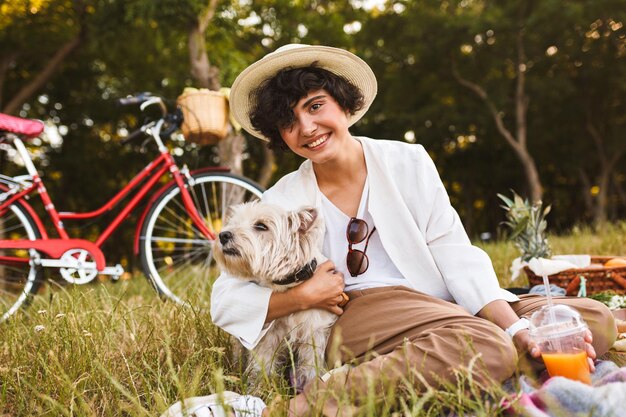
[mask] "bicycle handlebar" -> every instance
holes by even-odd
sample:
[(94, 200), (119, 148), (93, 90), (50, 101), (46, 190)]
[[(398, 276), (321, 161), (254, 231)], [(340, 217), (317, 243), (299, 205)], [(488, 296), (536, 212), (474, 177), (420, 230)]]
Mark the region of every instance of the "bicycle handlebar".
[(133, 96), (129, 96), (118, 100), (118, 104), (123, 105), (132, 105), (140, 104), (141, 111), (145, 111), (147, 107), (157, 104), (160, 109), (162, 114), (161, 119), (146, 123), (138, 129), (130, 133), (128, 136), (121, 140), (121, 144), (125, 145), (134, 140), (145, 135), (153, 136), (157, 141), (159, 148), (163, 146), (160, 140), (166, 140), (179, 128), (183, 120), (182, 114), (178, 108), (174, 112), (169, 113), (165, 104), (162, 98), (157, 96), (153, 96), (150, 92), (144, 92)]
[(126, 96), (128, 97), (118, 99), (117, 103), (123, 106), (140, 104), (148, 100), (148, 99), (153, 97), (151, 93), (149, 92), (142, 92), (144, 93), (140, 93), (133, 96)]

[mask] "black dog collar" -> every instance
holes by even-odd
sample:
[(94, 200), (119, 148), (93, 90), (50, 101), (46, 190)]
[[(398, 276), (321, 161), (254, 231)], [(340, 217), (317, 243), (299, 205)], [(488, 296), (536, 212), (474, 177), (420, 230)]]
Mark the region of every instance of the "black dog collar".
[(317, 260), (314, 258), (313, 260), (305, 265), (299, 270), (292, 274), (282, 279), (277, 281), (273, 281), (273, 284), (280, 285), (288, 285), (294, 283), (305, 281), (311, 278), (316, 270), (317, 264)]

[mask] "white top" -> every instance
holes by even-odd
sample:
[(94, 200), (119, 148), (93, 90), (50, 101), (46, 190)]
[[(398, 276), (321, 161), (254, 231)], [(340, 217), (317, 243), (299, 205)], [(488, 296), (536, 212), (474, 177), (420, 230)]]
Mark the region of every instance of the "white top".
[[(363, 148), (369, 179), (369, 211), (375, 223), (382, 244), (394, 264), (413, 288), (435, 297), (455, 302), (474, 315), (493, 300), (502, 299), (510, 302), (519, 300), (514, 294), (501, 289), (489, 258), (483, 250), (472, 245), (456, 212), (450, 204), (448, 196), (434, 164), (427, 152), (421, 145), (357, 137)], [(272, 290), (223, 273), (214, 283), (211, 298), (211, 315), (214, 323), (237, 338), (248, 348), (254, 347), (266, 332), (265, 320)], [(263, 195), (264, 202), (280, 205), (289, 211), (305, 205), (321, 208), (321, 194), (318, 189), (311, 161), (307, 159), (298, 170), (285, 176)]]
[[(346, 287), (344, 291), (356, 290), (375, 287), (402, 285), (410, 287), (409, 283), (395, 266), (383, 246), (377, 229), (370, 237), (366, 252), (369, 262), (369, 267), (365, 272), (353, 278), (347, 268), (346, 259), (348, 252), (348, 241), (346, 235), (346, 231), (350, 218), (330, 201), (321, 191), (321, 210), (326, 229), (322, 251), (335, 264), (335, 269), (343, 274)], [(370, 234), (375, 225), (372, 217), (368, 209), (369, 184), (366, 180), (356, 217), (365, 221), (368, 225)], [(364, 250), (367, 238), (360, 243), (351, 245), (353, 249)]]

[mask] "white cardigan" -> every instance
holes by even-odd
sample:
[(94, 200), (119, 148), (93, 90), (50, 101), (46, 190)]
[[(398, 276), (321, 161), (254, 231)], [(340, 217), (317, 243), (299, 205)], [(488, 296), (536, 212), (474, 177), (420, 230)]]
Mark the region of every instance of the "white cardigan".
[[(484, 251), (472, 245), (456, 212), (451, 205), (446, 191), (433, 162), (423, 146), (400, 142), (357, 137), (363, 146), (369, 181), (369, 209), (384, 247), (395, 265), (415, 290), (446, 300), (454, 301), (473, 315), (494, 300), (518, 301), (516, 296), (500, 287), (490, 259)], [(248, 348), (254, 348), (270, 326), (264, 326), (271, 290), (236, 278), (223, 273), (214, 284), (211, 297), (211, 315), (214, 323), (237, 338)], [(285, 176), (263, 194), (263, 202), (281, 205), (290, 211), (305, 205), (321, 207), (321, 195), (318, 189), (311, 161), (306, 160), (298, 170)]]

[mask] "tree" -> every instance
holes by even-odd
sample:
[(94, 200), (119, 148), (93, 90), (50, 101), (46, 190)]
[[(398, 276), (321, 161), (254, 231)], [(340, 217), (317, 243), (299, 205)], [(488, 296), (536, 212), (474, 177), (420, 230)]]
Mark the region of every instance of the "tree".
[[(621, 186), (613, 183), (616, 178), (616, 167), (626, 152), (626, 143), (623, 133), (626, 122), (624, 116), (626, 112), (626, 86), (624, 82), (626, 75), (626, 65), (622, 57), (626, 50), (626, 39), (623, 26), (616, 17), (604, 10), (596, 10), (598, 18), (587, 27), (581, 27), (577, 30), (579, 51), (572, 51), (573, 60), (568, 67), (577, 90), (577, 103), (579, 107), (581, 130), (587, 134), (588, 140), (594, 147), (590, 154), (595, 156), (596, 166), (593, 185), (587, 187), (585, 194), (592, 196), (587, 201), (588, 207), (593, 211), (593, 223), (600, 226), (608, 220), (609, 197), (611, 188)], [(580, 167), (581, 180), (585, 184), (590, 184), (588, 172), (589, 168)]]
[[(455, 79), (463, 86), (467, 88), (484, 102), (490, 113), (500, 135), (514, 151), (523, 167), (532, 201), (540, 201), (543, 194), (543, 189), (536, 164), (528, 149), (528, 126), (527, 119), (529, 100), (526, 81), (528, 65), (528, 59), (526, 49), (526, 32), (533, 29), (528, 27), (529, 15), (534, 12), (533, 2), (521, 1), (516, 3), (512, 11), (505, 7), (498, 10), (495, 15), (513, 12), (517, 15), (515, 19), (507, 19), (509, 23), (513, 20), (514, 33), (506, 33), (506, 29), (503, 30), (505, 34), (503, 38), (512, 41), (505, 48), (513, 51), (515, 55), (507, 59), (512, 67), (515, 86), (508, 99), (512, 102), (513, 128), (507, 126), (505, 119), (506, 112), (503, 106), (497, 105), (492, 94), (478, 82), (469, 80), (462, 75), (453, 56), (452, 63), (452, 73)], [(460, 47), (461, 53), (465, 51), (469, 55), (471, 49)], [(491, 25), (495, 24), (496, 20), (491, 21), (487, 20)], [(485, 7), (488, 11), (491, 7)], [(490, 16), (487, 12), (484, 16)]]
[[(605, 98), (616, 110), (609, 112), (606, 106), (591, 105), (598, 110), (592, 117), (594, 124), (607, 117), (606, 126), (619, 125), (620, 106), (615, 107), (624, 86), (620, 57), (624, 37), (622, 25), (624, 0), (565, 2), (554, 1), (530, 2), (472, 1), (445, 2), (424, 0), (392, 5), (368, 21), (357, 37), (357, 49), (369, 58), (379, 79), (380, 92), (362, 127), (376, 135), (424, 143), (435, 159), (451, 196), (465, 223), (475, 230), (494, 229), (502, 216), (495, 195), (512, 188), (538, 198), (540, 190), (548, 193), (554, 208), (551, 223), (565, 228), (582, 217), (585, 206), (578, 173), (570, 171), (579, 167), (592, 174), (600, 165), (595, 162), (597, 151), (588, 148), (592, 142), (584, 124), (582, 92), (593, 88), (595, 98)], [(601, 54), (583, 50), (584, 40), (590, 36), (590, 25), (600, 17), (614, 28), (608, 41), (615, 45), (610, 53)], [(624, 141), (604, 140), (607, 155), (616, 158)], [(605, 188), (616, 197), (620, 195), (617, 181)], [(580, 79), (580, 69), (585, 69), (597, 78)], [(516, 163), (511, 157), (524, 161), (522, 170), (515, 169)], [(605, 168), (611, 166), (623, 172), (619, 164), (602, 164)], [(585, 194), (600, 187), (585, 186)], [(611, 179), (621, 178), (614, 170)], [(594, 71), (599, 66), (608, 71)], [(592, 196), (591, 202), (602, 201)]]

